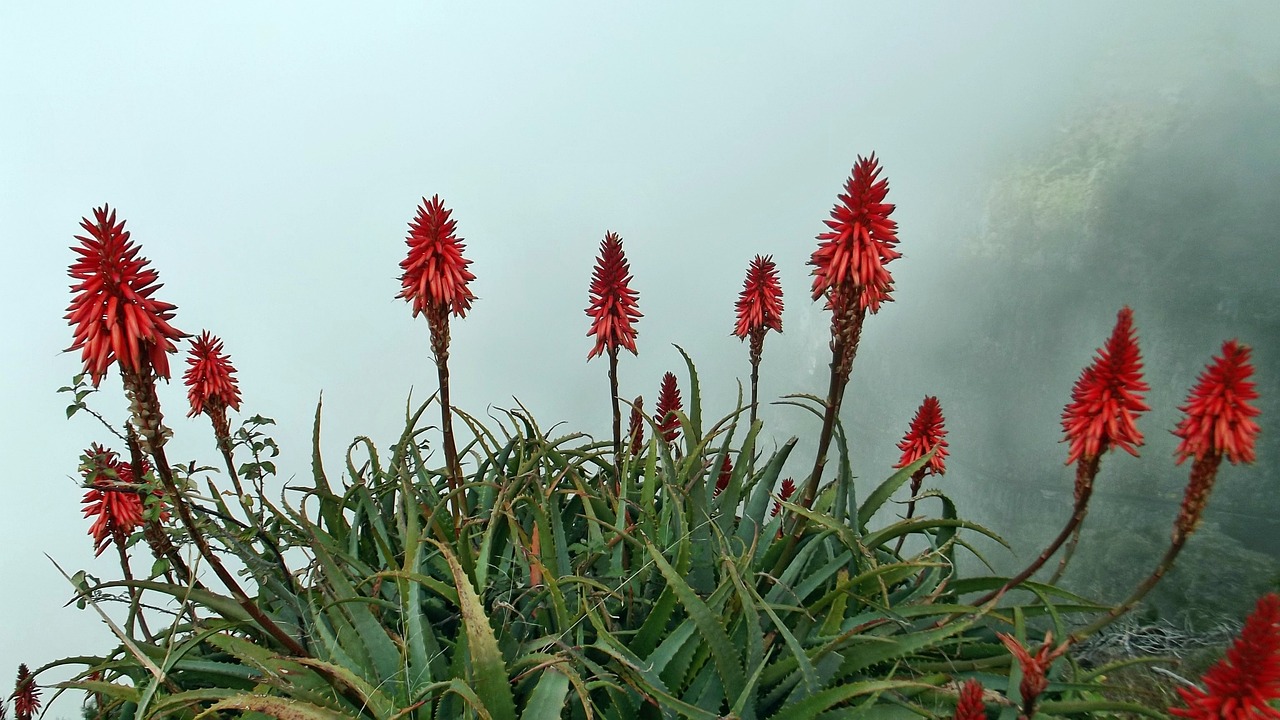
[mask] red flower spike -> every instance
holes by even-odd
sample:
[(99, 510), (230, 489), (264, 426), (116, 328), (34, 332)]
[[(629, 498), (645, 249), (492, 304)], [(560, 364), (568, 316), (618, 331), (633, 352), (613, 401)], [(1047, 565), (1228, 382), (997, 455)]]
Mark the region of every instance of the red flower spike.
[(733, 464), (729, 456), (726, 454), (722, 463), (715, 486), (714, 492), (714, 496), (721, 494), (728, 486), (731, 480), (733, 469)]
[[(780, 500), (784, 502), (789, 501), (796, 490), (796, 484), (792, 478), (788, 478), (783, 481), (779, 494)], [(781, 509), (781, 504), (775, 503), (771, 513), (770, 517), (776, 517), (779, 513)]]
[(947, 432), (939, 402), (935, 396), (926, 396), (919, 407), (904, 438), (897, 446), (903, 453), (899, 463), (894, 466), (900, 468), (911, 464), (935, 448), (936, 452), (924, 467), (927, 473), (941, 475), (945, 473), (945, 461), (948, 445), (946, 438)]
[(601, 244), (589, 291), (590, 305), (584, 312), (593, 319), (588, 334), (595, 336), (595, 345), (588, 355), (588, 360), (607, 351), (613, 352), (620, 346), (637, 355), (635, 340), (638, 334), (634, 327), (635, 321), (644, 316), (637, 309), (638, 292), (630, 288), (631, 275), (620, 236), (608, 231)]
[(1187, 707), (1170, 709), (1172, 715), (1203, 720), (1224, 718), (1232, 720), (1244, 720), (1250, 718), (1280, 718), (1280, 710), (1270, 704), (1280, 698), (1280, 595), (1271, 592), (1258, 601), (1255, 611), (1249, 616), (1239, 637), (1221, 660), (1207, 671), (1201, 679), (1205, 688), (1177, 688)]
[(224, 354), (222, 341), (205, 330), (192, 344), (187, 360), (189, 366), (184, 375), (184, 382), (188, 388), (188, 396), (191, 407), (189, 418), (198, 415), (206, 409), (229, 408), (238, 411), (240, 404), (240, 394), (233, 367), (228, 356)]
[(832, 294), (852, 297), (857, 290), (861, 306), (875, 313), (882, 302), (891, 301), (892, 277), (885, 266), (902, 255), (892, 248), (898, 243), (896, 222), (889, 219), (896, 206), (884, 202), (888, 191), (888, 180), (878, 178), (881, 169), (874, 154), (869, 158), (859, 157), (842, 194), (831, 212), (831, 219), (824, 222), (830, 230), (817, 236), (820, 244), (809, 260), (814, 278), (811, 297), (816, 300), (827, 294), (830, 307)]
[(1179, 408), (1187, 415), (1173, 433), (1182, 440), (1176, 451), (1178, 465), (1190, 457), (1202, 460), (1211, 455), (1224, 455), (1232, 463), (1252, 463), (1255, 459), (1255, 442), (1260, 429), (1254, 419), (1260, 411), (1250, 403), (1259, 397), (1254, 382), (1247, 380), (1255, 372), (1250, 360), (1250, 348), (1231, 339), (1223, 344), (1221, 357), (1215, 357), (1200, 376), (1197, 385), (1190, 393), (1185, 405)]
[(410, 228), (406, 243), (409, 247), (407, 257), (400, 262), (402, 290), (397, 296), (413, 303), (413, 316), (435, 309), (442, 314), (450, 312), (460, 317), (464, 316), (475, 296), (466, 285), (476, 277), (466, 268), (472, 263), (461, 255), (466, 246), (456, 236), (456, 221), (451, 218), (451, 210), (445, 208), (437, 194), (429, 201), (424, 197)]
[(1151, 388), (1142, 379), (1142, 363), (1132, 322), (1132, 311), (1125, 306), (1119, 311), (1113, 333), (1088, 367), (1083, 370), (1072, 391), (1072, 402), (1067, 405), (1062, 416), (1062, 423), (1069, 445), (1068, 465), (1082, 458), (1095, 458), (1108, 449), (1118, 447), (1137, 457), (1136, 447), (1143, 445), (1143, 436), (1136, 426), (1136, 415), (1151, 409), (1144, 403), (1142, 394)]
[(70, 287), (74, 296), (65, 316), (74, 329), (73, 343), (66, 351), (80, 350), (84, 367), (96, 388), (113, 362), (118, 361), (135, 373), (140, 373), (143, 362), (148, 362), (160, 377), (170, 378), (167, 353), (177, 351), (173, 341), (185, 336), (169, 324), (176, 306), (155, 300), (152, 296), (162, 285), (158, 283), (158, 272), (148, 267), (149, 261), (138, 256), (140, 248), (132, 243), (124, 221), (116, 222), (116, 212), (105, 206), (93, 209), (94, 221), (82, 217), (81, 226), (89, 236), (75, 236), (81, 246), (72, 248), (78, 255), (67, 273), (78, 282)]
[(643, 447), (643, 396), (637, 396), (634, 400), (630, 415), (627, 435), (630, 440), (630, 450), (633, 455), (638, 455)]
[[(84, 518), (95, 517), (89, 533), (94, 539), (95, 556), (101, 555), (113, 540), (126, 538), (136, 529), (145, 525), (143, 514), (144, 508), (142, 497), (136, 492), (112, 486), (116, 484), (136, 484), (141, 482), (129, 463), (120, 462), (116, 453), (106, 450), (95, 444), (85, 452), (82, 468), (87, 483), (93, 486), (87, 491), (82, 500)], [(144, 460), (141, 475), (145, 475), (150, 469)]]
[(662, 379), (654, 419), (659, 431), (668, 443), (675, 442), (680, 433), (680, 422), (675, 413), (682, 409), (682, 399), (673, 373), (667, 372)]
[(952, 720), (986, 720), (986, 712), (983, 697), (984, 688), (979, 680), (971, 679), (964, 683), (961, 689), (954, 714)]
[(14, 709), (17, 720), (30, 720), (39, 712), (41, 704), (39, 695), (40, 691), (34, 681), (34, 677), (25, 664), (19, 664), (15, 689), (11, 697), (13, 701)]
[(1046, 634), (1045, 640), (1033, 656), (1011, 634), (997, 633), (999, 638), (1018, 661), (1022, 672), (1022, 678), (1019, 688), (1023, 705), (1023, 714), (1027, 717), (1033, 717), (1036, 702), (1040, 695), (1048, 686), (1047, 674), (1054, 661), (1066, 651), (1069, 645), (1065, 643), (1055, 648), (1052, 644), (1053, 638), (1051, 632)]
[(782, 315), (783, 309), (782, 292), (776, 265), (770, 256), (757, 255), (750, 263), (741, 293), (735, 305), (737, 321), (733, 335), (745, 340), (754, 333), (764, 333), (771, 329), (782, 333)]

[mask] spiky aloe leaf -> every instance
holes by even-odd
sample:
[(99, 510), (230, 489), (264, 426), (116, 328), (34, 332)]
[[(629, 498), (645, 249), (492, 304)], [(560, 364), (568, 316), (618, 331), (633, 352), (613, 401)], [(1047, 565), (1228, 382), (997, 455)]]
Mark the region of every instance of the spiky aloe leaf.
[(862, 531), (866, 532), (867, 524), (871, 518), (890, 497), (920, 468), (932, 459), (935, 450), (931, 450), (914, 462), (898, 470), (876, 488), (867, 498), (859, 509), (858, 516)]
[(553, 665), (544, 671), (525, 705), (521, 720), (559, 720), (567, 704), (570, 678)]
[(458, 592), (460, 610), (467, 638), (467, 647), (475, 680), (475, 689), (485, 707), (495, 720), (515, 720), (515, 702), (508, 679), (508, 672), (484, 607), (456, 557), (447, 545), (434, 542), (448, 565)]
[(241, 694), (219, 701), (195, 717), (196, 720), (212, 716), (223, 710), (239, 710), (260, 713), (279, 720), (351, 720), (348, 715), (330, 709), (280, 697), (255, 694)]
[(729, 697), (736, 698), (742, 691), (745, 684), (744, 671), (726, 631), (707, 605), (691, 588), (651, 542), (645, 542), (646, 546), (654, 562), (688, 614), (698, 627), (700, 634), (708, 644), (720, 678)]

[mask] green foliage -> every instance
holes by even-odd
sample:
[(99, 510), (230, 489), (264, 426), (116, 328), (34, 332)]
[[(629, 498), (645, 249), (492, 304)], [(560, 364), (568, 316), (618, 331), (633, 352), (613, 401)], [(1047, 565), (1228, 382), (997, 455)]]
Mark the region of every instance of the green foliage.
[[(385, 457), (368, 437), (349, 446), (343, 482), (333, 485), (318, 453), (319, 406), (312, 481), (277, 506), (259, 495), (253, 533), (221, 511), (205, 513), (205, 531), (222, 552), (237, 556), (257, 588), (256, 605), (306, 649), (307, 657), (288, 655), (233, 599), (207, 588), (153, 580), (82, 582), (87, 599), (124, 585), (180, 605), (169, 626), (104, 657), (61, 660), (86, 667), (73, 686), (90, 692), (102, 717), (391, 718), (808, 718), (901, 713), (927, 717), (949, 714), (957, 682), (973, 675), (1002, 690), (1011, 659), (993, 634), (1004, 623), (1025, 634), (1023, 617), (1062, 618), (1099, 609), (1082, 598), (1037, 585), (1028, 604), (994, 609), (965, 605), (960, 594), (995, 587), (1001, 578), (957, 578), (953, 557), (967, 533), (1004, 542), (990, 530), (956, 517), (954, 504), (938, 490), (917, 499), (940, 512), (904, 521), (890, 517), (890, 498), (928, 457), (895, 472), (858, 504), (842, 432), (837, 434), (837, 475), (810, 509), (788, 501), (774, 517), (775, 490), (796, 440), (765, 456), (756, 445), (761, 426), (740, 427), (741, 409), (704, 429), (695, 390), (680, 449), (656, 439), (614, 473), (611, 446), (577, 433), (549, 438), (523, 409), (513, 410), (493, 429), (459, 412), (476, 439), (465, 450), (475, 468), (451, 494), (441, 468), (431, 466), (420, 407), (406, 416), (405, 431)], [(1048, 695), (1062, 715), (1084, 715), (1120, 702), (1103, 699), (1096, 683), (1072, 681), (1073, 667), (1063, 662)], [(275, 450), (257, 417), (241, 436), (263, 472), (262, 454)], [(725, 456), (735, 461), (729, 485), (716, 493), (715, 482)], [(820, 414), (812, 398), (787, 399)], [(893, 550), (905, 534), (910, 555)]]

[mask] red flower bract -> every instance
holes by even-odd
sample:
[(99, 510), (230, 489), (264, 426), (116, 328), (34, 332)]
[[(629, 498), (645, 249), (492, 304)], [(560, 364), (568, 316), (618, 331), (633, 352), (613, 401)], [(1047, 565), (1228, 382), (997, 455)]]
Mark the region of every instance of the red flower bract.
[(929, 474), (944, 475), (948, 444), (945, 438), (947, 434), (940, 405), (935, 396), (926, 396), (919, 407), (904, 438), (897, 446), (903, 453), (899, 463), (894, 466), (900, 468), (911, 464), (935, 448), (936, 452), (924, 467)]
[(777, 268), (771, 257), (757, 255), (750, 263), (740, 296), (736, 303), (737, 322), (733, 334), (744, 340), (756, 332), (764, 332), (771, 329), (778, 332), (782, 331), (782, 314), (783, 310), (782, 293)]
[(148, 266), (149, 260), (138, 256), (140, 248), (129, 241), (130, 233), (124, 229), (124, 221), (116, 222), (116, 212), (105, 206), (93, 209), (94, 221), (82, 217), (81, 226), (89, 236), (74, 236), (82, 244), (73, 248), (78, 256), (67, 273), (79, 282), (71, 286), (73, 298), (65, 317), (74, 328), (74, 340), (68, 351), (80, 349), (85, 371), (97, 386), (113, 362), (118, 360), (134, 373), (140, 373), (143, 362), (148, 362), (158, 375), (167, 379), (169, 375), (167, 353), (176, 351), (175, 340), (184, 335), (169, 324), (176, 306), (155, 300), (152, 296), (162, 285), (157, 283), (158, 273)]
[(191, 407), (189, 416), (193, 417), (204, 411), (207, 404), (211, 409), (222, 408), (240, 409), (240, 395), (234, 369), (228, 356), (224, 354), (222, 341), (205, 330), (192, 344), (187, 360), (189, 366), (184, 375), (184, 382), (188, 388), (188, 395)]
[(429, 201), (424, 198), (410, 227), (406, 242), (409, 247), (408, 256), (399, 264), (403, 271), (401, 278), (402, 290), (397, 296), (412, 302), (414, 316), (433, 309), (439, 312), (450, 312), (462, 318), (475, 297), (466, 285), (476, 277), (466, 267), (472, 263), (461, 255), (466, 246), (455, 236), (456, 222), (450, 217), (452, 211), (445, 208), (438, 195), (434, 195)]
[(980, 681), (973, 678), (964, 683), (961, 689), (954, 714), (952, 720), (986, 720), (986, 713), (983, 701), (983, 687)]
[(1280, 710), (1268, 704), (1280, 699), (1280, 595), (1270, 593), (1258, 601), (1256, 608), (1246, 621), (1240, 636), (1227, 651), (1222, 659), (1205, 673), (1201, 680), (1205, 688), (1177, 688), (1187, 707), (1171, 709), (1171, 713), (1178, 716), (1206, 720), (1216, 719), (1243, 720), (1250, 718), (1280, 718)]
[(31, 720), (40, 709), (41, 702), (39, 696), (40, 692), (34, 681), (34, 677), (25, 664), (19, 664), (15, 689), (12, 695), (15, 713), (17, 720)]
[(672, 372), (666, 372), (662, 379), (654, 419), (659, 431), (667, 442), (673, 442), (678, 438), (680, 431), (680, 422), (675, 413), (682, 409), (682, 400), (675, 376)]
[(1143, 437), (1136, 427), (1136, 415), (1151, 409), (1144, 403), (1142, 394), (1150, 388), (1142, 379), (1142, 363), (1132, 323), (1132, 311), (1126, 306), (1119, 311), (1112, 335), (1098, 352), (1092, 364), (1083, 370), (1072, 391), (1072, 402), (1065, 407), (1062, 423), (1070, 448), (1066, 465), (1083, 458), (1095, 458), (1110, 447), (1119, 447), (1137, 457), (1136, 447), (1143, 444)]
[[(142, 497), (137, 493), (126, 489), (117, 489), (114, 484), (132, 484), (140, 482), (129, 463), (120, 462), (116, 453), (106, 450), (95, 444), (86, 451), (81, 469), (87, 482), (94, 486), (87, 491), (82, 500), (83, 516), (96, 518), (88, 532), (94, 538), (95, 556), (101, 555), (114, 539), (126, 539), (135, 529), (144, 526)], [(150, 470), (144, 459), (141, 475), (145, 475)]]
[(1033, 716), (1036, 703), (1040, 695), (1048, 686), (1047, 674), (1054, 660), (1066, 652), (1068, 645), (1064, 643), (1055, 648), (1052, 643), (1053, 638), (1052, 633), (1048, 633), (1039, 649), (1033, 655), (1011, 635), (997, 632), (997, 636), (1019, 663), (1022, 673), (1022, 678), (1019, 688), (1023, 705), (1023, 713), (1028, 717)]
[(1179, 465), (1190, 456), (1200, 460), (1210, 455), (1224, 455), (1232, 463), (1252, 463), (1255, 458), (1255, 442), (1260, 428), (1253, 419), (1260, 413), (1250, 402), (1259, 398), (1254, 382), (1247, 380), (1255, 372), (1250, 360), (1250, 348), (1231, 339), (1223, 344), (1221, 357), (1215, 357), (1200, 377), (1182, 408), (1187, 415), (1173, 432), (1182, 440), (1176, 451)]
[(733, 471), (733, 464), (731, 458), (726, 454), (723, 461), (715, 484), (714, 495), (717, 496), (727, 488), (731, 480)]
[(633, 402), (629, 420), (628, 431), (627, 436), (630, 440), (630, 452), (634, 455), (638, 455), (643, 446), (643, 396), (637, 396)]
[[(795, 492), (796, 488), (796, 484), (792, 478), (788, 478), (783, 481), (779, 494), (780, 501), (787, 502)], [(779, 513), (781, 509), (781, 504), (775, 503), (772, 509), (770, 517), (776, 517)]]
[(898, 243), (896, 223), (888, 218), (896, 206), (885, 202), (888, 190), (888, 180), (878, 178), (881, 169), (874, 154), (869, 158), (859, 157), (842, 194), (831, 212), (831, 219), (824, 222), (830, 230), (817, 236), (819, 247), (812, 255), (808, 264), (813, 266), (812, 296), (815, 301), (826, 294), (832, 306), (830, 294), (852, 297), (853, 291), (860, 290), (859, 304), (874, 313), (882, 302), (891, 301), (892, 277), (884, 265), (901, 256), (893, 247)]
[(630, 288), (631, 276), (620, 238), (616, 233), (608, 232), (601, 244), (589, 291), (590, 303), (584, 312), (593, 319), (588, 334), (595, 336), (595, 345), (588, 355), (589, 360), (607, 350), (611, 352), (622, 346), (637, 355), (635, 340), (638, 334), (633, 323), (642, 316), (637, 307), (638, 293)]

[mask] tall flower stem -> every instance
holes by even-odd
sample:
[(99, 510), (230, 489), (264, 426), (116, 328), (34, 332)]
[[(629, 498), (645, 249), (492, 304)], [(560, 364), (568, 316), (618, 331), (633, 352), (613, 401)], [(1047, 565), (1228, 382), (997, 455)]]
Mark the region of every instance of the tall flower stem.
[(135, 622), (136, 621), (147, 641), (151, 642), (153, 638), (146, 623), (145, 618), (141, 610), (141, 590), (134, 585), (134, 580), (131, 570), (126, 547), (126, 539), (121, 535), (117, 534), (113, 539), (119, 555), (123, 578), (127, 585), (130, 598), (130, 604), (125, 626), (127, 635), (132, 636)]
[(617, 370), (618, 360), (618, 348), (616, 345), (608, 347), (610, 393), (612, 412), (612, 425), (614, 452), (615, 486), (616, 491), (621, 493), (622, 471), (622, 443), (621, 416)]
[[(921, 468), (911, 477), (910, 492), (910, 498), (906, 512), (903, 520), (909, 520), (913, 517), (916, 506), (916, 502), (915, 498), (919, 492), (926, 472), (926, 468)], [(895, 554), (901, 552), (907, 534), (899, 535), (899, 537), (894, 550)]]
[(750, 392), (750, 426), (754, 426), (757, 419), (758, 403), (758, 384), (760, 359), (759, 355), (753, 352), (751, 359)]
[(826, 405), (814, 466), (801, 494), (800, 504), (809, 509), (816, 496), (826, 462), (843, 398), (851, 372), (867, 310), (859, 301), (860, 289), (850, 301), (852, 309), (842, 308), (839, 303), (833, 311), (832, 332), (833, 330), (831, 372)]
[(1135, 607), (1165, 575), (1171, 568), (1185, 544), (1187, 536), (1183, 535), (1175, 537), (1154, 570), (1133, 592), (1125, 601), (1113, 607), (1105, 614), (1089, 625), (1072, 633), (1069, 638), (1070, 643), (1077, 643), (1091, 636), (1116, 620)]
[(150, 449), (158, 472), (167, 492), (171, 494), (174, 507), (201, 555), (207, 562), (238, 604), (255, 622), (293, 655), (301, 657), (310, 657), (310, 653), (266, 615), (248, 596), (209, 545), (203, 533), (197, 525), (184, 496), (180, 493), (175, 481), (162, 444), (156, 444)]
[(1098, 456), (1086, 456), (1077, 462), (1077, 491), (1072, 514), (1068, 521), (1057, 536), (1041, 554), (1019, 573), (1007, 581), (999, 588), (984, 595), (971, 604), (982, 605), (1024, 582), (1043, 566), (1058, 550), (1062, 545), (1078, 528), (1087, 514), (1087, 506), (1091, 496), (1100, 460)]
[(445, 477), (450, 497), (449, 506), (453, 515), (456, 533), (463, 511), (462, 507), (463, 500), (459, 492), (462, 481), (462, 473), (458, 456), (452, 422), (452, 409), (450, 397), (449, 370), (448, 366), (450, 338), (447, 307), (440, 309), (429, 309), (427, 313), (430, 329), (432, 349), (438, 374), (439, 396), (441, 411), (441, 425), (446, 466)]
[(243, 610), (264, 630), (292, 654), (303, 657), (309, 657), (307, 650), (266, 615), (247, 594), (211, 548), (203, 532), (197, 524), (184, 495), (180, 492), (163, 448), (166, 438), (150, 365), (144, 363), (139, 374), (122, 369), (121, 373), (127, 393), (131, 400), (135, 423), (147, 449), (153, 457), (156, 470), (184, 526), (201, 555)]

